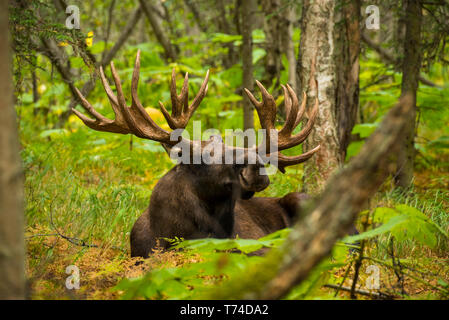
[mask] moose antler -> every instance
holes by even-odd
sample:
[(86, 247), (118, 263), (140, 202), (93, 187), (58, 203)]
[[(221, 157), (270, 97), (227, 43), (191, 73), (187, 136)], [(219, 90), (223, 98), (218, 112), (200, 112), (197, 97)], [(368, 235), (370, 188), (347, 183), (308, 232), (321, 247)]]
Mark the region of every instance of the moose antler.
[[(109, 119), (98, 113), (81, 93), (78, 89), (75, 89), (82, 106), (93, 119), (86, 116), (75, 109), (71, 109), (87, 126), (95, 130), (124, 134), (133, 134), (141, 138), (157, 141), (172, 146), (179, 142), (170, 140), (170, 133), (159, 127), (147, 113), (139, 100), (137, 93), (139, 79), (140, 63), (140, 49), (137, 53), (132, 77), (131, 90), (132, 103), (130, 107), (127, 106), (123, 92), (120, 79), (112, 61), (110, 65), (113, 78), (116, 87), (117, 97), (113, 92), (104, 74), (103, 68), (100, 66), (100, 75), (102, 83), (110, 102), (115, 115), (115, 120)], [(172, 109), (172, 115), (170, 115), (160, 101), (161, 110), (171, 129), (184, 129), (193, 114), (206, 94), (209, 75), (209, 70), (197, 95), (190, 106), (188, 104), (188, 74), (186, 74), (181, 94), (178, 96), (176, 92), (175, 71), (173, 69), (171, 87)]]
[[(296, 156), (285, 156), (279, 151), (291, 148), (300, 144), (308, 137), (313, 127), (318, 110), (319, 102), (317, 97), (308, 121), (300, 132), (292, 136), (293, 131), (301, 121), (304, 114), (307, 100), (307, 95), (303, 92), (303, 100), (300, 108), (298, 99), (293, 89), (288, 85), (282, 86), (284, 93), (284, 102), (286, 113), (286, 120), (282, 129), (278, 131), (278, 139), (277, 143), (278, 149), (278, 167), (281, 172), (285, 172), (285, 167), (301, 163), (309, 159), (319, 150), (320, 146), (314, 148), (303, 154)], [(275, 99), (265, 88), (259, 81), (255, 81), (260, 90), (262, 95), (262, 101), (258, 101), (248, 89), (244, 89), (250, 100), (255, 107), (259, 117), (262, 128), (266, 130), (266, 135), (265, 142), (266, 152), (269, 153), (271, 140), (271, 130), (275, 130), (276, 109), (277, 110)]]
[[(137, 94), (140, 66), (140, 49), (136, 56), (131, 85), (131, 95), (132, 101), (131, 106), (127, 105), (119, 76), (112, 61), (110, 65), (113, 79), (115, 84), (117, 96), (112, 90), (101, 66), (99, 71), (102, 84), (115, 114), (115, 120), (108, 119), (95, 110), (77, 88), (74, 89), (83, 107), (92, 118), (86, 116), (75, 109), (73, 111), (87, 126), (95, 130), (124, 134), (132, 134), (138, 137), (160, 142), (168, 150), (180, 141), (170, 139), (170, 133), (157, 125), (145, 110), (140, 101)], [(300, 133), (292, 136), (293, 131), (302, 119), (305, 110), (306, 100), (305, 94), (300, 108), (298, 99), (291, 86), (287, 85), (283, 87), (285, 98), (284, 102), (287, 116), (284, 126), (278, 133), (278, 151), (288, 149), (301, 143), (307, 138), (312, 128), (318, 109), (318, 98), (307, 123)], [(188, 97), (188, 74), (186, 73), (181, 93), (177, 95), (176, 84), (176, 73), (173, 69), (170, 89), (172, 105), (172, 114), (168, 112), (162, 102), (158, 102), (162, 112), (171, 130), (185, 129), (190, 119), (207, 93), (209, 74), (208, 70), (205, 78), (197, 94), (190, 105)], [(245, 91), (256, 108), (263, 129), (266, 129), (266, 137), (265, 141), (267, 153), (269, 152), (270, 136), (271, 130), (275, 129), (276, 105), (274, 98), (267, 91), (260, 82), (256, 82), (262, 93), (262, 99), (260, 103), (246, 88)], [(310, 158), (319, 148), (319, 146), (303, 154), (291, 157), (278, 153), (278, 168), (285, 173), (285, 167), (303, 162)], [(206, 146), (210, 141), (202, 141), (198, 144), (187, 139), (181, 138), (193, 151), (195, 146)], [(225, 147), (229, 150), (241, 148)], [(257, 148), (251, 148), (250, 151), (257, 151)]]
[(176, 88), (176, 74), (174, 68), (172, 74), (171, 88), (170, 88), (172, 104), (172, 115), (169, 114), (162, 102), (159, 101), (160, 108), (167, 122), (171, 129), (176, 129), (180, 128), (184, 129), (187, 125), (191, 117), (198, 107), (202, 100), (206, 94), (208, 89), (209, 70), (207, 71), (206, 76), (199, 91), (197, 95), (192, 102), (190, 107), (188, 101), (188, 73), (186, 73), (182, 89), (180, 95), (177, 95)]

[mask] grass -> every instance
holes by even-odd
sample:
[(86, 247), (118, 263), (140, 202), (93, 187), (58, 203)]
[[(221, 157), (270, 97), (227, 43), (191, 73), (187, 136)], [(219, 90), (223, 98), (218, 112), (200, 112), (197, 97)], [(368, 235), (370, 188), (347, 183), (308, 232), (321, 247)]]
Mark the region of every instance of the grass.
[[(27, 274), (30, 281), (30, 294), (31, 298), (117, 299), (121, 293), (112, 289), (121, 279), (139, 276), (152, 269), (181, 266), (201, 260), (201, 258), (177, 252), (158, 252), (138, 266), (134, 263), (138, 260), (129, 258), (129, 233), (135, 221), (148, 205), (152, 189), (157, 182), (173, 165), (165, 154), (156, 144), (133, 139), (131, 149), (129, 136), (112, 135), (94, 132), (71, 122), (72, 127), (65, 131), (55, 131), (48, 134), (36, 135), (37, 130), (28, 126), (21, 127), (22, 155), (26, 177), (25, 189), (27, 226), (26, 235), (28, 249)], [(415, 188), (410, 192), (390, 191), (387, 183), (371, 202), (369, 207), (388, 206), (403, 203), (421, 210), (443, 229), (449, 232), (449, 197), (447, 185), (449, 174), (443, 158), (441, 165), (424, 168), (416, 173)], [(449, 282), (448, 239), (440, 238), (436, 248), (430, 249), (411, 240), (401, 243), (394, 243), (395, 254), (405, 266), (426, 272), (421, 277), (421, 282), (408, 277), (404, 285), (409, 298), (441, 297), (441, 292), (434, 288), (440, 281)], [(301, 167), (289, 168), (286, 175), (278, 174), (270, 178), (273, 184), (259, 196), (281, 196), (293, 191), (300, 191), (302, 171)], [(387, 264), (391, 262), (390, 241), (389, 237), (381, 237), (369, 244), (366, 254)], [(73, 263), (81, 269), (82, 290), (72, 291), (65, 289), (65, 268)], [(381, 285), (394, 289), (397, 284), (395, 272), (387, 266), (381, 266)], [(349, 265), (333, 271), (336, 280), (340, 279)], [(344, 284), (350, 285), (353, 269), (352, 265)], [(97, 247), (80, 246), (73, 243), (81, 241)], [(334, 291), (327, 288), (323, 290), (331, 297)], [(340, 292), (339, 297), (348, 298), (348, 293)], [(364, 273), (359, 282), (363, 284), (367, 277)], [(362, 270), (371, 262), (364, 260)], [(71, 242), (57, 234), (70, 238)]]

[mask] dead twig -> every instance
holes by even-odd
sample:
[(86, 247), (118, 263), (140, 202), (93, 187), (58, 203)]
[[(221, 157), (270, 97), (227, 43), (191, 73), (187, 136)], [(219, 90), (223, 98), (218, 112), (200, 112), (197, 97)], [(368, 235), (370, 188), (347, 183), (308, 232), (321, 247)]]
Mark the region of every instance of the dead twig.
[[(52, 228), (56, 231), (56, 235), (64, 239), (77, 246), (92, 248), (100, 248), (100, 246), (99, 245), (87, 243), (85, 240), (73, 237), (69, 237), (61, 233), (57, 227), (55, 225), (53, 221), (53, 211), (52, 209), (53, 201), (50, 205), (49, 215), (50, 219), (50, 224)], [(115, 246), (110, 246), (110, 248), (124, 252), (128, 251), (127, 250), (123, 248)]]
[(397, 296), (381, 292), (373, 292), (365, 290), (359, 289), (354, 289), (351, 287), (347, 287), (338, 285), (330, 284), (326, 284), (322, 287), (332, 288), (333, 289), (346, 291), (351, 293), (351, 294), (355, 293), (366, 296), (373, 297), (379, 299), (393, 299), (397, 298)]

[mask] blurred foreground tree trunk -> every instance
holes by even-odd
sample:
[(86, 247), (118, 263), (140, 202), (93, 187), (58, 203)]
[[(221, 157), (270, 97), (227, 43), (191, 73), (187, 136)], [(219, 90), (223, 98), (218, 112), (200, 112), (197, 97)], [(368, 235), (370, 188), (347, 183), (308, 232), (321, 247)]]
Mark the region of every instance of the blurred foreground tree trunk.
[(24, 264), (25, 260), (24, 243), (23, 187), (21, 163), (19, 153), (19, 145), (15, 112), (13, 104), (13, 88), (11, 72), (11, 65), (12, 59), (10, 52), (8, 7), (9, 1), (0, 1), (0, 29), (3, 30), (0, 34), (0, 109), (1, 113), (0, 120), (0, 242), (0, 299), (25, 299), (25, 275)]
[[(300, 91), (305, 91), (308, 96), (308, 107), (311, 108), (317, 94), (320, 102), (320, 106), (313, 130), (304, 144), (305, 151), (309, 150), (320, 144), (322, 148), (305, 164), (304, 179), (304, 186), (307, 192), (315, 193), (322, 189), (324, 184), (335, 170), (342, 165), (345, 159), (347, 147), (350, 141), (351, 132), (357, 118), (359, 99), (360, 10), (360, 1), (330, 0), (306, 0), (303, 5), (302, 30), (299, 51), (298, 70), (300, 85)], [(316, 58), (316, 79), (318, 83), (318, 92), (309, 82), (311, 64)]]
[(406, 11), (405, 22), (406, 33), (403, 44), (404, 56), (402, 66), (403, 77), (402, 78), (401, 95), (409, 94), (413, 99), (413, 109), (409, 116), (405, 132), (404, 139), (399, 150), (398, 161), (398, 170), (395, 176), (395, 183), (397, 187), (408, 188), (412, 184), (413, 176), (415, 151), (414, 146), (416, 115), (416, 101), (420, 72), (422, 55), (421, 50), (421, 36), (422, 14), (422, 4), (420, 0), (405, 0)]

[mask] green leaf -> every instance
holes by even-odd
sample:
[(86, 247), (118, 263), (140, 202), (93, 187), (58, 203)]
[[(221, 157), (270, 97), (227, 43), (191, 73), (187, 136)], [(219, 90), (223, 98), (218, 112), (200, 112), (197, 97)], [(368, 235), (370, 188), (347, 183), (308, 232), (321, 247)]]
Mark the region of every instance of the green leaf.
[(449, 136), (442, 136), (438, 138), (429, 142), (427, 145), (430, 148), (436, 149), (440, 149), (449, 148)]
[(98, 54), (102, 52), (106, 49), (106, 45), (104, 41), (97, 41), (99, 42), (95, 42), (90, 48), (91, 53), (96, 54)]
[(66, 129), (48, 129), (50, 130), (45, 130), (41, 132), (39, 136), (42, 138), (50, 137), (54, 138), (66, 134), (70, 132)]
[(352, 134), (359, 134), (361, 138), (366, 138), (368, 137), (378, 128), (379, 124), (379, 123), (375, 122), (377, 123), (370, 123), (356, 124), (353, 129), (352, 132)]
[(83, 68), (81, 67), (85, 66), (84, 60), (80, 57), (71, 57), (69, 60), (72, 68)]
[(368, 239), (379, 235), (384, 234), (390, 231), (395, 227), (402, 224), (408, 219), (408, 215), (402, 215), (391, 218), (387, 223), (386, 223), (376, 228), (362, 233), (358, 235), (349, 236), (345, 237), (342, 241), (346, 243), (354, 243), (361, 240), (366, 239)]
[(212, 42), (227, 43), (237, 41), (241, 41), (242, 37), (241, 35), (233, 35), (221, 33), (216, 33), (212, 34), (212, 38), (211, 40)]
[(255, 64), (266, 55), (266, 51), (264, 49), (260, 48), (257, 48), (252, 51), (252, 56), (253, 64)]
[(365, 142), (366, 141), (354, 141), (350, 143), (347, 149), (346, 160), (347, 161), (348, 161), (353, 157), (357, 155), (360, 151)]

